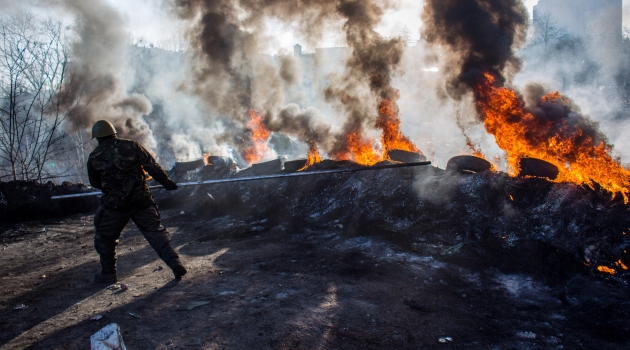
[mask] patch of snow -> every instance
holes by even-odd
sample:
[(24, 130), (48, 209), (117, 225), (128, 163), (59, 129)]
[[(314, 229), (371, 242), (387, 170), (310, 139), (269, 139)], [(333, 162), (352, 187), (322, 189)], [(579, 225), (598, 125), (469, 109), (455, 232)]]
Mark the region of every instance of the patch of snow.
[(227, 295), (237, 294), (236, 293), (236, 291), (230, 290), (225, 290), (227, 291), (222, 291), (218, 293), (218, 294), (222, 296)]
[(532, 332), (517, 332), (515, 335), (520, 338), (527, 339), (536, 339), (536, 334)]
[(498, 277), (497, 282), (514, 297), (518, 297), (525, 293), (532, 292), (534, 288), (531, 278), (524, 278), (523, 276), (515, 275), (503, 275)]

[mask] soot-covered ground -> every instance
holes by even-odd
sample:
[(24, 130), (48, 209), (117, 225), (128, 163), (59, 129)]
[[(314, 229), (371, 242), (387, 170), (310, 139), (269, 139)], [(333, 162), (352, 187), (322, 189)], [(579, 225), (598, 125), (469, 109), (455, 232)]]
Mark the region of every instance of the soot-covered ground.
[[(173, 234), (173, 242), (191, 272), (177, 282), (131, 223), (126, 227), (119, 249), (120, 278), (131, 287), (126, 291), (112, 291), (90, 281), (98, 270), (97, 255), (92, 248), (92, 215), (83, 215), (5, 225), (1, 232), (0, 277), (0, 347), (4, 349), (83, 349), (89, 346), (89, 336), (108, 323), (119, 323), (128, 349), (364, 349), (442, 348), (447, 349), (530, 349), (581, 348), (626, 349), (630, 344), (630, 300), (625, 269), (630, 221), (630, 207), (602, 192), (569, 184), (555, 184), (539, 179), (516, 179), (500, 173), (488, 172), (472, 175), (450, 174), (432, 167), (332, 175), (210, 186), (155, 193), (163, 210), (164, 223)], [(222, 177), (230, 175), (205, 169), (185, 175), (187, 179)], [(346, 163), (323, 162), (315, 167), (326, 168), (353, 166)], [(599, 272), (597, 266), (608, 266), (616, 275)], [(104, 316), (100, 321), (88, 320), (97, 313)], [(21, 303), (28, 308), (14, 310)]]

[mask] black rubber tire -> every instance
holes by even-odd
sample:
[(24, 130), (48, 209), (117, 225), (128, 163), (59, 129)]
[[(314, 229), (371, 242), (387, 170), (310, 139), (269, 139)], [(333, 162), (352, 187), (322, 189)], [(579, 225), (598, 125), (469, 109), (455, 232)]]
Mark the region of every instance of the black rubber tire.
[(175, 165), (175, 171), (179, 173), (183, 173), (189, 171), (195, 170), (204, 166), (205, 162), (203, 158), (198, 160), (187, 162), (176, 162)]
[(452, 157), (448, 162), (446, 168), (447, 171), (463, 172), (464, 171), (475, 172), (475, 173), (489, 170), (492, 168), (492, 164), (485, 159), (474, 156), (463, 155)]
[(298, 159), (294, 160), (288, 161), (284, 163), (284, 171), (288, 173), (296, 172), (297, 171), (305, 166), (307, 162), (307, 159)]
[(231, 157), (221, 156), (209, 156), (207, 159), (208, 163), (216, 167), (230, 167), (230, 166), (235, 163)]
[(521, 158), (519, 162), (520, 169), (519, 176), (531, 176), (547, 178), (551, 180), (556, 180), (559, 174), (559, 170), (558, 167), (546, 161), (540, 159), (534, 158)]
[(273, 174), (279, 173), (282, 169), (283, 163), (283, 159), (279, 158), (270, 161), (252, 164), (251, 168), (254, 174), (258, 176)]
[(427, 160), (423, 154), (412, 152), (400, 150), (391, 150), (387, 152), (390, 160), (403, 163), (407, 163), (422, 162)]

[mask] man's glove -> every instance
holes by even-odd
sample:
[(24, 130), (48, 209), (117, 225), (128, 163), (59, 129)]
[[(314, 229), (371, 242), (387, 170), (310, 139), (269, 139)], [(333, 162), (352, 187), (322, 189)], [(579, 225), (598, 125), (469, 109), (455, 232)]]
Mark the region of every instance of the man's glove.
[(178, 188), (177, 184), (171, 180), (169, 178), (169, 181), (168, 181), (161, 185), (165, 188), (165, 189), (169, 191), (173, 190), (177, 190)]

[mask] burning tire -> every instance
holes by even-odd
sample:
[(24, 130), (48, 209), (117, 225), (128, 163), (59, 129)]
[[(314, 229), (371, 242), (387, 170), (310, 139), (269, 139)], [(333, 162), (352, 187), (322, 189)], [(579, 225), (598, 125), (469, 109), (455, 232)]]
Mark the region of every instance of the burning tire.
[(198, 160), (187, 162), (176, 162), (174, 168), (176, 173), (180, 173), (181, 174), (186, 172), (195, 170), (201, 168), (205, 165), (205, 163), (204, 159), (200, 159)]
[(492, 167), (491, 163), (484, 159), (474, 156), (462, 155), (464, 156), (456, 156), (451, 158), (448, 162), (446, 168), (447, 171), (457, 172), (461, 172), (466, 171), (475, 173), (490, 170)]
[(208, 156), (207, 158), (208, 166), (213, 166), (218, 168), (227, 167), (231, 167), (234, 163), (233, 159), (231, 157), (221, 156)]
[(521, 158), (519, 162), (520, 171), (518, 176), (531, 176), (547, 178), (551, 180), (555, 180), (559, 176), (559, 171), (558, 167), (550, 163), (540, 159), (534, 158)]
[(277, 159), (270, 161), (252, 164), (251, 168), (254, 175), (259, 176), (264, 175), (275, 174), (281, 172), (283, 168), (284, 159), (282, 157)]
[(408, 151), (400, 150), (389, 150), (388, 153), (388, 157), (393, 161), (404, 163), (422, 162), (427, 160), (423, 154)]
[(296, 159), (298, 160), (293, 160), (285, 162), (284, 165), (284, 171), (288, 173), (295, 172), (299, 170), (300, 169), (304, 168), (307, 162), (307, 159)]

